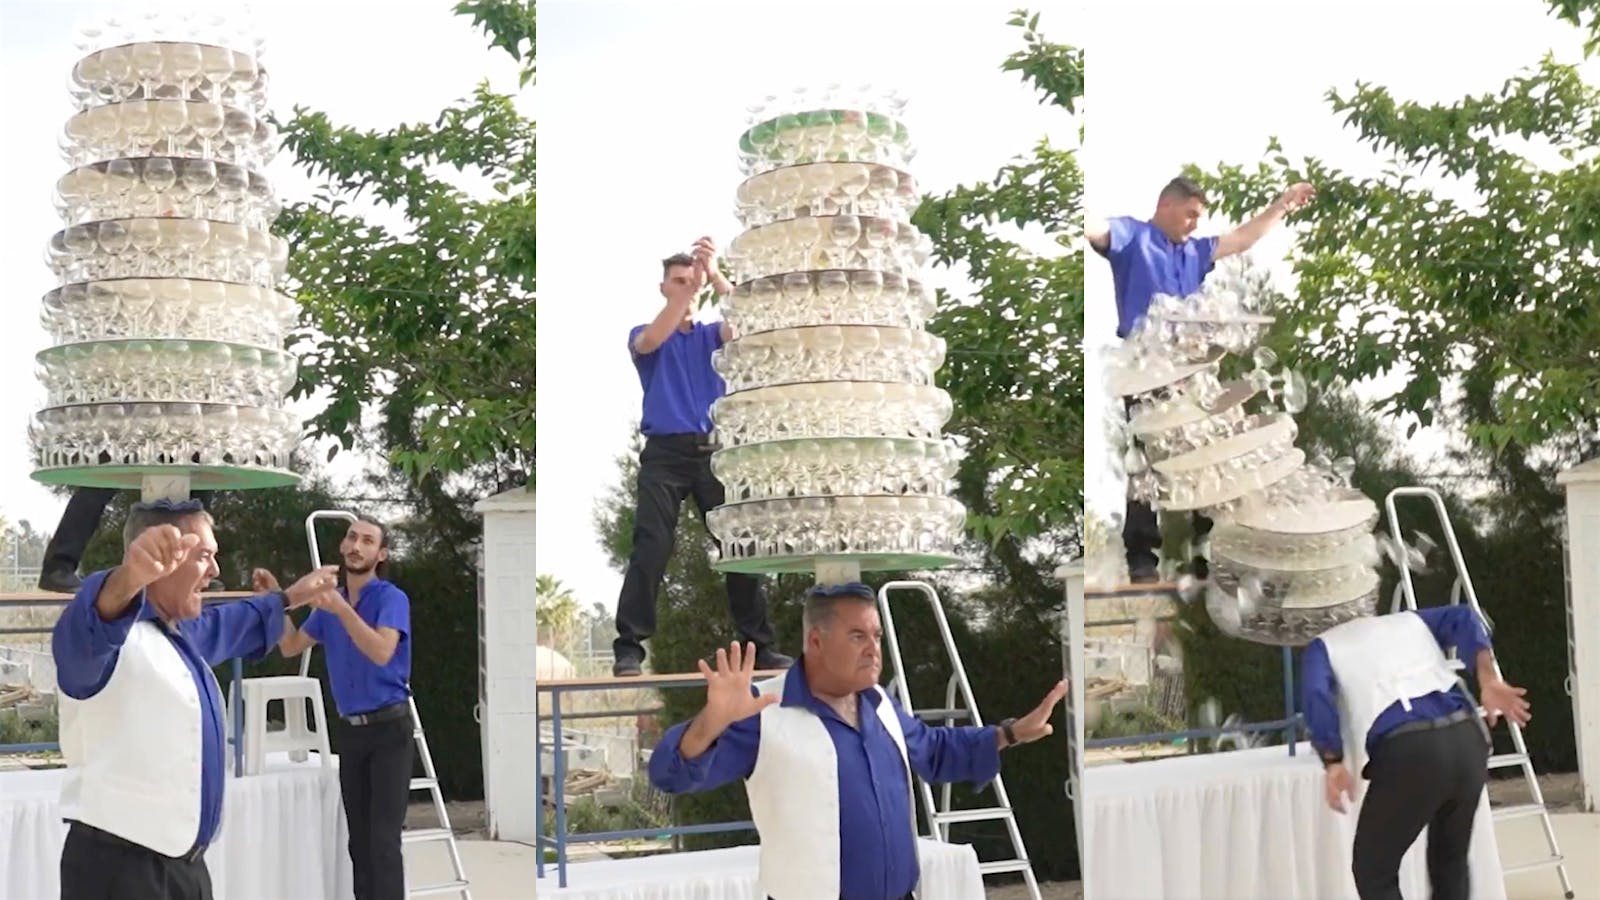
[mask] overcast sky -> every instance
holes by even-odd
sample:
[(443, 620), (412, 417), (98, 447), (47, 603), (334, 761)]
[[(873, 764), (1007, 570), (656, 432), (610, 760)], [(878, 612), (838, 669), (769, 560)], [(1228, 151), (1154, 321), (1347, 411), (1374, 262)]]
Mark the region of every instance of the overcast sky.
[[(596, 502), (617, 479), (616, 456), (626, 451), (640, 412), (641, 390), (625, 346), (627, 332), (659, 312), (659, 260), (710, 233), (724, 248), (739, 231), (732, 211), (739, 181), (736, 148), (749, 104), (796, 87), (867, 83), (898, 88), (910, 99), (906, 121), (919, 151), (912, 171), (923, 190), (934, 192), (992, 177), (1001, 166), (1048, 134), (1057, 147), (1076, 144), (1076, 125), (998, 65), (1021, 46), (1021, 31), (1005, 26), (1016, 0), (930, 3), (892, 2), (607, 2), (603, 0), (542, 0), (538, 99), (541, 154), (539, 364), (542, 481), (539, 508), (539, 568), (573, 587), (581, 603), (614, 606), (622, 576), (609, 568), (591, 521)], [(1043, 16), (1040, 27), (1053, 41), (1074, 42), (1071, 16), (1056, 13)], [(939, 269), (929, 281), (947, 287), (958, 282)]]
[[(1182, 0), (1137, 0), (1097, 9), (1085, 38), (1087, 74), (1085, 164), (1087, 214), (1101, 219), (1119, 215), (1150, 216), (1160, 188), (1188, 162), (1208, 167), (1222, 161), (1253, 166), (1262, 156), (1269, 136), (1277, 135), (1291, 160), (1313, 155), (1336, 167), (1362, 175), (1376, 174), (1381, 161), (1344, 131), (1322, 96), (1333, 86), (1348, 94), (1358, 80), (1388, 87), (1402, 100), (1444, 102), (1499, 89), (1506, 79), (1553, 49), (1563, 62), (1581, 59), (1581, 40), (1574, 29), (1547, 16), (1540, 0), (1409, 0), (1402, 2), (1299, 0), (1293, 3), (1216, 0), (1195, 16), (1196, 5)], [(1115, 312), (1109, 267), (1092, 253), (1086, 268), (1086, 339), (1092, 348), (1114, 342)], [(1085, 447), (1090, 510), (1122, 510), (1123, 487), (1107, 468), (1101, 436), (1091, 427)], [(1281, 260), (1292, 240), (1291, 229), (1280, 229), (1258, 244), (1253, 256), (1287, 274)], [(1103, 411), (1094, 381), (1101, 365), (1092, 353), (1087, 356), (1091, 383), (1086, 421), (1097, 424)], [(1219, 233), (1227, 222), (1203, 222), (1198, 234)], [(1600, 80), (1600, 73), (1589, 63), (1590, 83)], [(1436, 433), (1425, 446), (1441, 446)]]
[[(0, 270), (6, 274), (6, 327), (0, 330), (0, 381), (8, 386), (0, 396), (0, 515), (11, 521), (27, 517), (40, 530), (52, 530), (63, 503), (31, 480), (26, 431), (28, 418), (44, 400), (34, 376), (34, 355), (48, 343), (38, 323), (39, 299), (56, 284), (42, 257), (49, 237), (62, 227), (52, 205), (52, 188), (65, 169), (55, 142), (71, 110), (66, 83), (77, 53), (73, 45), (76, 28), (103, 10), (125, 14), (130, 5), (30, 0), (0, 0), (0, 80), (8, 89), (5, 135), (0, 147)], [(484, 77), (500, 92), (517, 91), (517, 66), (501, 51), (492, 51), (468, 18), (453, 15), (451, 0), (276, 0), (247, 9), (264, 37), (271, 74), (270, 107), (284, 119), (297, 104), (326, 112), (335, 124), (383, 129), (405, 122), (432, 122), (444, 107), (469, 94)], [(267, 171), (284, 201), (309, 199), (312, 185), (281, 155)], [(246, 7), (224, 0), (206, 5), (207, 11), (237, 17)], [(346, 456), (330, 471), (345, 477), (360, 467)], [(137, 12), (176, 5), (144, 1), (132, 7)], [(524, 95), (518, 106), (531, 115), (531, 98)]]

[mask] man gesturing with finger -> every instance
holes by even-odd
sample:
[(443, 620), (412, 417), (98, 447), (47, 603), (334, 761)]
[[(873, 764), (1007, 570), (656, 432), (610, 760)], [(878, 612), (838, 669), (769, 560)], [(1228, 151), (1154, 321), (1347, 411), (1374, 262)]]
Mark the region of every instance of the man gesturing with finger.
[[(1399, 872), (1403, 857), (1425, 827), (1428, 831), (1427, 864), (1434, 899), (1465, 900), (1469, 897), (1469, 844), (1486, 783), (1490, 740), (1472, 699), (1454, 671), (1464, 665), (1446, 658), (1444, 648), (1455, 648), (1459, 659), (1475, 664), (1482, 704), (1491, 727), (1503, 715), (1521, 725), (1530, 720), (1526, 690), (1507, 684), (1497, 675), (1489, 635), (1479, 614), (1469, 606), (1453, 605), (1352, 620), (1326, 631), (1308, 645), (1303, 659), (1304, 705), (1312, 742), (1325, 766), (1325, 795), (1330, 808), (1345, 814), (1348, 800), (1360, 807), (1353, 847), (1353, 875), (1361, 900), (1400, 900)], [(1357, 776), (1371, 783), (1362, 793)]]
[(934, 727), (923, 724), (880, 688), (882, 632), (873, 590), (864, 584), (814, 587), (807, 595), (803, 617), (804, 653), (783, 677), (752, 685), (756, 650), (736, 644), (717, 652), (715, 668), (699, 663), (708, 685), (706, 706), (692, 721), (671, 727), (650, 756), (650, 778), (659, 789), (672, 794), (706, 790), (743, 778), (761, 841), (759, 887), (773, 900), (809, 900), (824, 897), (846, 900), (897, 900), (911, 896), (920, 879), (910, 773), (933, 783), (965, 781), (982, 786), (998, 774), (1000, 750), (1051, 735), (1050, 715), (1067, 690), (1065, 682), (1058, 683), (1029, 715), (986, 727)]
[(62, 798), (63, 814), (70, 824), (60, 864), (61, 898), (139, 897), (166, 900), (209, 900), (213, 893), (203, 854), (220, 829), (224, 784), (223, 696), (210, 668), (235, 658), (260, 658), (279, 640), (286, 609), (318, 601), (336, 588), (333, 569), (313, 571), (286, 591), (203, 608), (200, 591), (218, 574), (212, 519), (198, 501), (159, 501), (135, 506), (125, 527), (122, 565), (88, 576), (54, 627), (52, 647), (60, 692), (60, 743), (69, 767)]

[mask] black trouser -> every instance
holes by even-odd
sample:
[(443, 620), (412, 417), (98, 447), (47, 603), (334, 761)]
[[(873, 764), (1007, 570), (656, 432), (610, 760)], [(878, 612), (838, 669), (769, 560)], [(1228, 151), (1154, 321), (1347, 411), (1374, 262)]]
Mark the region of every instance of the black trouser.
[(210, 874), (201, 854), (181, 858), (173, 858), (81, 822), (71, 820), (60, 862), (60, 900), (211, 900), (213, 895)]
[[(75, 573), (89, 543), (98, 527), (106, 509), (119, 491), (113, 488), (77, 487), (74, 491), (48, 544), (41, 567), (47, 570), (58, 569)], [(212, 491), (193, 492), (193, 497), (209, 505)]]
[[(725, 502), (724, 488), (711, 473), (709, 448), (701, 435), (649, 436), (640, 457), (632, 551), (619, 598), (616, 620), (618, 635), (613, 648), (617, 657), (643, 657), (642, 642), (654, 633), (656, 626), (656, 599), (673, 550), (680, 507), (684, 500), (692, 495), (704, 523), (706, 513)], [(749, 575), (731, 573), (725, 576), (729, 605), (734, 624), (743, 639), (764, 647), (773, 644), (774, 637), (759, 579)]]
[(1469, 846), (1475, 817), (1487, 778), (1488, 747), (1479, 723), (1469, 719), (1446, 727), (1392, 735), (1379, 742), (1366, 768), (1367, 785), (1354, 839), (1353, 872), (1361, 900), (1402, 900), (1398, 877), (1402, 858), (1424, 828), (1428, 829), (1426, 861), (1434, 900), (1466, 900), (1469, 896)]
[[(1155, 567), (1159, 565), (1163, 537), (1156, 512), (1150, 504), (1134, 499), (1130, 496), (1126, 503), (1122, 536), (1130, 574), (1141, 568)], [(1197, 544), (1212, 530), (1213, 520), (1196, 512), (1191, 514), (1192, 543)], [(1125, 408), (1130, 414), (1134, 405), (1134, 398), (1125, 398)], [(1130, 433), (1129, 440), (1134, 441)]]
[(368, 725), (343, 724), (339, 754), (339, 770), (342, 796), (349, 830), (349, 851), (352, 863), (355, 900), (402, 900), (406, 895), (401, 839), (408, 803), (414, 751), (413, 727), (409, 715)]

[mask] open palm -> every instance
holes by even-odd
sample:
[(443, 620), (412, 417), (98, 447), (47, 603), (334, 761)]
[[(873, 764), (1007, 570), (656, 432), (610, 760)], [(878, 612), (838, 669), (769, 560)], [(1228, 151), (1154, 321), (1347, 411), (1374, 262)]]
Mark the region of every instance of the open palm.
[(766, 707), (781, 700), (777, 695), (756, 696), (752, 692), (752, 682), (757, 652), (753, 642), (744, 646), (734, 642), (725, 650), (720, 648), (716, 654), (716, 666), (714, 670), (703, 660), (698, 661), (698, 666), (707, 683), (707, 699), (703, 714), (723, 727), (757, 714)]

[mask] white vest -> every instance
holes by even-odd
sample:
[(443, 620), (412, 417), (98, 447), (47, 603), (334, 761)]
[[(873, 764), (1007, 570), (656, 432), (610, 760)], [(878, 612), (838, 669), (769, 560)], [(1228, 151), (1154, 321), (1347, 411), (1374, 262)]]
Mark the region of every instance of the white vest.
[(148, 620), (135, 623), (119, 653), (109, 682), (93, 697), (82, 701), (60, 697), (60, 744), (68, 765), (61, 801), (63, 817), (83, 822), (168, 856), (178, 856), (192, 849), (198, 832), (201, 800), (202, 711), (199, 690), (183, 657), (163, 632), (165, 625)]
[(1367, 761), (1366, 738), (1379, 714), (1397, 701), (1409, 710), (1411, 700), (1438, 691), (1454, 690), (1461, 663), (1448, 659), (1422, 618), (1411, 611), (1401, 613), (1360, 618), (1338, 625), (1319, 636), (1327, 649), (1332, 672), (1338, 683), (1338, 704), (1346, 764), (1352, 773), (1361, 778)]
[[(753, 818), (760, 836), (758, 885), (761, 892), (775, 900), (813, 900), (840, 895), (840, 821), (837, 755), (825, 724), (810, 710), (773, 704), (760, 712), (760, 739), (755, 766), (745, 785)], [(893, 702), (880, 687), (874, 687), (880, 697), (876, 714), (898, 748), (907, 773), (908, 801), (912, 782), (903, 733)], [(757, 684), (760, 695), (782, 695), (786, 675)], [(915, 835), (914, 817), (907, 824)]]

